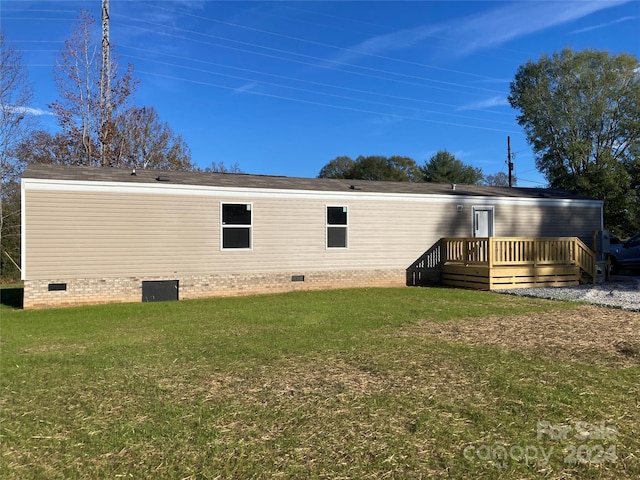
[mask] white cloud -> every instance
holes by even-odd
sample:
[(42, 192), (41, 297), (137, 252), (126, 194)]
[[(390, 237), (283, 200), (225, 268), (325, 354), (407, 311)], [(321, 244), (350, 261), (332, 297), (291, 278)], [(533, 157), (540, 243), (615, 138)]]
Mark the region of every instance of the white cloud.
[(457, 108), (457, 111), (472, 110), (485, 109), (489, 108), (505, 106), (509, 105), (507, 98), (502, 96), (495, 96), (490, 98), (469, 103), (461, 106)]
[(20, 114), (34, 116), (53, 116), (53, 113), (49, 111), (31, 107), (8, 106), (4, 106), (3, 109), (10, 113), (16, 114)]
[(595, 25), (583, 28), (569, 32), (572, 34), (578, 34), (587, 32), (598, 29), (606, 28), (613, 25), (632, 20), (636, 20), (639, 18), (635, 16), (625, 16), (609, 22)]
[(233, 90), (232, 94), (236, 94), (249, 93), (256, 88), (259, 84), (256, 82), (248, 82), (234, 90)]
[(596, 12), (629, 2), (631, 0), (611, 0), (606, 2), (596, 1), (570, 2), (516, 2), (500, 8), (452, 22), (449, 30), (452, 34), (448, 46), (453, 48), (463, 55), (470, 54), (483, 49), (500, 46), (511, 40), (575, 21)]
[(441, 27), (437, 26), (424, 25), (414, 28), (401, 30), (387, 34), (372, 37), (358, 44), (344, 50), (329, 60), (332, 63), (351, 63), (353, 60), (362, 56), (381, 56), (387, 53), (411, 47), (441, 31)]
[(28, 107), (24, 107), (23, 110), (27, 115), (40, 116), (54, 116), (53, 112), (48, 111), (37, 108)]
[(519, 1), (474, 15), (461, 18), (439, 24), (427, 24), (382, 35), (372, 37), (357, 44), (328, 59), (329, 63), (350, 63), (362, 56), (379, 56), (418, 45), (428, 38), (435, 38), (442, 47), (446, 47), (448, 53), (453, 52), (459, 55), (468, 55), (487, 48), (497, 47), (515, 39), (574, 21), (599, 11), (627, 3), (634, 0), (610, 0), (606, 1), (559, 2), (543, 1)]
[(389, 115), (382, 116), (378, 116), (370, 118), (369, 121), (372, 124), (378, 126), (387, 126), (396, 124), (401, 122), (405, 119), (399, 116)]

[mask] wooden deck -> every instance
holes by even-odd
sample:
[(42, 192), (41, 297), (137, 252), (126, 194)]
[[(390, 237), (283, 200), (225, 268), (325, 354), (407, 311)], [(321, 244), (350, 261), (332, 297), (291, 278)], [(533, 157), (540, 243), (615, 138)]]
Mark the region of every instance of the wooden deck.
[(541, 286), (563, 286), (595, 282), (596, 274), (595, 254), (580, 239), (573, 237), (539, 238), (509, 237), (491, 237), (487, 238), (442, 238), (442, 267), (441, 278), (444, 285), (487, 290)]

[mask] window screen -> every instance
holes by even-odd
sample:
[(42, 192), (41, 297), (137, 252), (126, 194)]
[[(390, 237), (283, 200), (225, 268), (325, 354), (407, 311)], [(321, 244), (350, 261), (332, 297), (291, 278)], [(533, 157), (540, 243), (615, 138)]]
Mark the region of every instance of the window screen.
[(222, 204), (222, 249), (251, 249), (252, 212), (252, 208), (251, 204)]
[(347, 248), (348, 227), (347, 207), (341, 206), (340, 207), (328, 206), (327, 209), (327, 248)]

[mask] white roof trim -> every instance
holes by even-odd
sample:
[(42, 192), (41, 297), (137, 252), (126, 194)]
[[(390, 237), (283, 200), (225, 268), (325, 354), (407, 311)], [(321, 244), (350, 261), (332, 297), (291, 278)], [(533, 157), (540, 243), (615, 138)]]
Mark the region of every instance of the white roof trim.
[(350, 192), (264, 188), (229, 187), (176, 184), (135, 183), (121, 182), (65, 180), (33, 178), (22, 178), (22, 188), (26, 191), (60, 191), (94, 193), (171, 195), (218, 197), (222, 199), (238, 198), (245, 199), (277, 198), (282, 199), (307, 199), (356, 202), (361, 201), (379, 201), (383, 200), (401, 202), (441, 203), (509, 205), (582, 206), (582, 207), (601, 208), (604, 202), (600, 200), (517, 197), (505, 197), (429, 194), (400, 193), (349, 191)]

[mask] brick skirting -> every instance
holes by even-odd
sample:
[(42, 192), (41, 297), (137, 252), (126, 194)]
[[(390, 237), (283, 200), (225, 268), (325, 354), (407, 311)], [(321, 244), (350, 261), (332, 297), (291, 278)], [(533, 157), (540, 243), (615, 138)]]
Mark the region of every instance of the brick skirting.
[(311, 290), (341, 288), (384, 287), (406, 286), (406, 270), (400, 268), (394, 270), (360, 270), (239, 274), (196, 276), (136, 277), (116, 278), (89, 278), (73, 279), (57, 278), (45, 280), (24, 280), (24, 309), (107, 303), (142, 302), (142, 281), (178, 280), (180, 299), (188, 299), (273, 293), (301, 290)]

